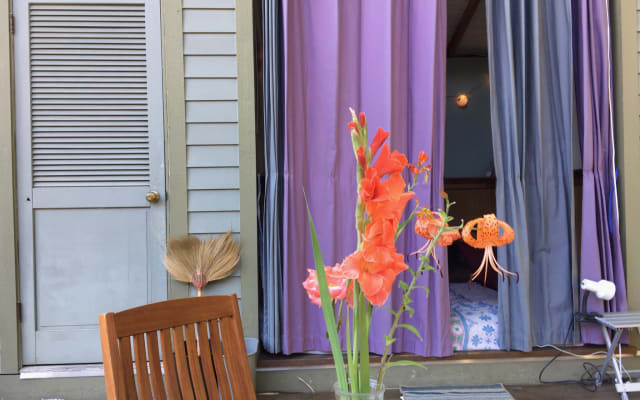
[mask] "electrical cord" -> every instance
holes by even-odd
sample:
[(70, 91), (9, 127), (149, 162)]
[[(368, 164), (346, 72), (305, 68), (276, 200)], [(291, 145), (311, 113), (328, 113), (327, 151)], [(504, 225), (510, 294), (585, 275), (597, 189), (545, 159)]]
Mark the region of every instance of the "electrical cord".
[(545, 348), (545, 347), (549, 348), (552, 348), (562, 353), (578, 358), (588, 358), (597, 355), (601, 355), (601, 354), (605, 355), (608, 353), (605, 351), (598, 351), (588, 354), (579, 354), (573, 353), (551, 344), (547, 344), (545, 345), (541, 345), (536, 347)]
[[(543, 367), (540, 372), (538, 377), (539, 383), (544, 384), (572, 383), (579, 383), (579, 381), (573, 380), (546, 381), (542, 378), (545, 371), (561, 354), (561, 351), (550, 360)], [(564, 345), (566, 345), (570, 334), (574, 325), (574, 319), (572, 316), (571, 322), (567, 331), (564, 341)], [(551, 345), (544, 345), (547, 346), (551, 346), (556, 347)]]
[[(538, 379), (541, 384), (561, 384), (574, 383), (579, 385), (584, 389), (591, 392), (596, 392), (598, 387), (596, 383), (600, 377), (600, 383), (613, 382), (613, 376), (605, 371), (605, 376), (601, 377), (600, 372), (601, 365), (597, 366), (590, 362), (584, 362), (582, 366), (584, 370), (579, 380), (567, 380), (549, 381), (543, 380), (543, 375), (546, 369), (563, 353), (578, 358), (585, 358), (596, 355), (608, 353), (601, 351), (597, 351), (593, 353), (585, 355), (579, 355), (560, 348), (554, 345), (549, 344), (538, 346), (536, 347), (547, 347), (552, 348), (558, 351), (556, 355), (544, 365), (539, 374)], [(564, 345), (566, 345), (570, 334), (574, 325), (574, 319), (572, 318), (570, 325), (564, 340)], [(619, 363), (627, 376), (631, 379), (630, 375), (626, 369)], [(619, 345), (619, 354), (621, 358), (621, 345)]]

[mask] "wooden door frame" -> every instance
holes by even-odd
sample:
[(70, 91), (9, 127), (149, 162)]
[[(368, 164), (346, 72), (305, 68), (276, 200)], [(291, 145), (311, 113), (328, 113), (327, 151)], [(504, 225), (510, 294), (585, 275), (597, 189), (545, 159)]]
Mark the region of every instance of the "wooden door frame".
[[(51, 207), (36, 207), (38, 187), (34, 187), (32, 175), (31, 141), (33, 125), (29, 123), (32, 109), (31, 96), (29, 15), (31, 4), (48, 3), (50, 0), (13, 0), (12, 18), (18, 27), (12, 37), (12, 62), (14, 62), (13, 85), (20, 89), (13, 94), (14, 166), (16, 177), (14, 203), (17, 213), (16, 237), (18, 244), (17, 274), (22, 278), (18, 283), (18, 301), (22, 302), (20, 347), (18, 351), (22, 363), (37, 364), (42, 362), (36, 352), (38, 338), (41, 334), (37, 321), (36, 248), (35, 234), (36, 230), (35, 209)], [(149, 140), (149, 189), (161, 192), (161, 198), (166, 200), (165, 121), (164, 99), (162, 71), (164, 61), (162, 57), (162, 27), (161, 0), (134, 0), (136, 4), (144, 7), (146, 50), (147, 105)], [(166, 240), (166, 204), (164, 200), (153, 206), (144, 200), (144, 188), (140, 197), (136, 197), (136, 207), (147, 208), (148, 231), (146, 244), (148, 274), (146, 303), (166, 300), (168, 293), (168, 277), (162, 266), (162, 262)], [(69, 188), (73, 190), (104, 192), (97, 188)], [(102, 4), (104, 0), (87, 0), (87, 4)], [(113, 0), (105, 2), (117, 5), (122, 0)], [(51, 359), (46, 363), (58, 363), (60, 359)], [(96, 209), (107, 206), (95, 204)], [(158, 85), (151, 85), (150, 82), (162, 82)], [(78, 2), (74, 0), (65, 0), (70, 3)], [(88, 362), (98, 361), (93, 358)]]
[(15, 193), (16, 189), (14, 119), (13, 106), (13, 39), (10, 33), (10, 17), (12, 13), (12, 0), (0, 0), (0, 54), (5, 61), (0, 64), (0, 115), (2, 115), (0, 126), (0, 170), (6, 172), (0, 174), (0, 220), (3, 225), (0, 229), (0, 318), (3, 322), (0, 326), (0, 374), (10, 374), (18, 372), (21, 362), (19, 348), (18, 296), (17, 229), (17, 222)]
[[(620, 209), (620, 229), (625, 267), (628, 304), (630, 310), (640, 310), (640, 292), (636, 289), (640, 283), (640, 247), (633, 244), (640, 235), (640, 210), (636, 205), (640, 195), (640, 178), (636, 175), (640, 168), (640, 142), (638, 135), (640, 128), (639, 74), (638, 53), (638, 5), (637, 1), (621, 0), (611, 0), (611, 31), (614, 83), (614, 121), (616, 145), (616, 164), (620, 171), (618, 191), (618, 197)], [(632, 344), (640, 347), (640, 340), (636, 335)]]
[(259, 337), (258, 262), (257, 189), (255, 103), (254, 70), (254, 41), (253, 0), (237, 0), (236, 9), (237, 28), (236, 32), (238, 67), (238, 90), (240, 185), (240, 215), (241, 269), (242, 319), (245, 337)]
[[(161, 0), (163, 89), (164, 93), (165, 163), (166, 194), (167, 237), (178, 237), (188, 234), (187, 166), (186, 153), (186, 118), (184, 68), (184, 63), (175, 61), (184, 59), (183, 48), (183, 23), (182, 0)], [(168, 276), (168, 298), (173, 299), (189, 296), (189, 285), (175, 280)]]

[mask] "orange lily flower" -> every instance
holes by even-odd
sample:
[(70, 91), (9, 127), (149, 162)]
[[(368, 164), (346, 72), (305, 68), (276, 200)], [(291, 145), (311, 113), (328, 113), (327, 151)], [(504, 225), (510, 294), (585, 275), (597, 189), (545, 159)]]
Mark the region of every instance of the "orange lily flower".
[[(443, 222), (441, 214), (438, 212), (432, 212), (427, 209), (418, 212), (418, 217), (414, 226), (414, 232), (428, 240), (423, 247), (411, 254), (426, 253), (433, 240), (442, 226)], [(437, 244), (441, 246), (448, 246), (461, 237), (458, 228), (450, 231), (446, 231), (441, 234), (438, 240)], [(440, 264), (434, 250), (432, 256), (434, 259), (437, 269), (440, 270)]]
[[(428, 210), (424, 210), (418, 213), (418, 218), (415, 224), (414, 229), (417, 234), (428, 240), (433, 240), (442, 225), (441, 215), (437, 212), (433, 213)], [(442, 233), (438, 241), (438, 245), (443, 246), (448, 246), (461, 237), (459, 232), (456, 228), (455, 230), (447, 231)], [(446, 226), (449, 227), (448, 223)]]

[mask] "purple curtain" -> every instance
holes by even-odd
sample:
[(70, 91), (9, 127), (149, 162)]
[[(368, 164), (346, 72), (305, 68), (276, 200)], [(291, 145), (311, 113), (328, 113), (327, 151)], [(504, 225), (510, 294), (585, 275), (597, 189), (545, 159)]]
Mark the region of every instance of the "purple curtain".
[[(443, 184), (445, 68), (446, 54), (446, 0), (400, 1), (283, 0), (285, 107), (284, 217), (283, 236), (284, 249), (283, 282), (283, 350), (285, 354), (315, 350), (326, 351), (330, 349), (320, 308), (310, 303), (301, 284), (313, 262), (303, 191), (306, 192), (319, 236), (325, 264), (333, 266), (356, 248), (354, 213), (356, 194), (354, 157), (346, 124), (350, 120), (349, 107), (366, 112), (371, 132), (381, 127), (391, 131), (393, 148), (406, 153), (411, 161), (415, 161), (420, 150), (426, 151), (433, 161), (433, 171), (429, 186), (416, 191), (422, 202), (436, 208), (443, 206), (437, 191)], [(415, 315), (410, 321), (423, 335), (423, 343), (410, 332), (400, 332), (393, 351), (411, 352), (425, 356), (445, 356), (451, 354), (448, 283), (445, 254), (441, 251), (445, 277), (435, 273), (424, 274), (421, 284), (431, 288), (428, 296), (417, 290), (414, 297)], [(370, 346), (372, 352), (381, 353), (392, 316), (380, 309), (374, 313)], [(423, 243), (409, 230), (398, 241), (399, 251), (407, 253), (418, 248)], [(387, 304), (395, 308), (400, 302), (400, 290), (395, 290)], [(415, 268), (417, 259), (410, 259), (409, 264)]]
[[(620, 240), (614, 159), (612, 73), (609, 13), (609, 0), (573, 0), (574, 63), (578, 125), (583, 159), (583, 191), (582, 210), (581, 263), (580, 277), (597, 281), (603, 279), (613, 281), (617, 288), (616, 295), (606, 307), (603, 302), (592, 296), (588, 305), (589, 311), (627, 311), (625, 279)], [(584, 325), (582, 331), (582, 339), (584, 343), (603, 343), (602, 333), (597, 327)]]

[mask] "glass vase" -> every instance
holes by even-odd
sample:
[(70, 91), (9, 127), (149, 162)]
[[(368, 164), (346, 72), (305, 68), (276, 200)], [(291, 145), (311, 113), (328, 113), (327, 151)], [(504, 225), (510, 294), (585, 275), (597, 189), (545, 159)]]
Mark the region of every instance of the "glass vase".
[(337, 381), (334, 385), (335, 400), (384, 400), (384, 396), (385, 388), (383, 383), (378, 388), (376, 379), (371, 379), (369, 384), (370, 389), (369, 393), (357, 393), (345, 392), (341, 390)]

